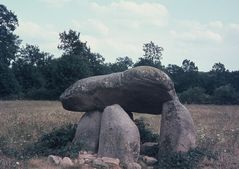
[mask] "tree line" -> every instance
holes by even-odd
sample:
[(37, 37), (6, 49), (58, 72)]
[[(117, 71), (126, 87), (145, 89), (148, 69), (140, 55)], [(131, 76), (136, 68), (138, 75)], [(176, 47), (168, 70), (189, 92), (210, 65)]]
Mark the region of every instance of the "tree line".
[(161, 63), (163, 48), (155, 43), (151, 42), (143, 44), (144, 55), (142, 56), (134, 63), (130, 57), (126, 56), (117, 58), (114, 63), (107, 63), (101, 54), (92, 52), (85, 42), (81, 41), (79, 32), (72, 30), (65, 31), (59, 34), (59, 42), (58, 49), (63, 51), (63, 55), (57, 58), (51, 54), (40, 50), (39, 46), (28, 44), (21, 46), (21, 39), (14, 32), (18, 26), (18, 20), (16, 15), (5, 6), (0, 4), (0, 99), (30, 99), (53, 100), (58, 99), (59, 95), (68, 87), (77, 80), (91, 76), (100, 75), (123, 71), (133, 67), (146, 65), (155, 67), (160, 69), (167, 73), (173, 80), (175, 85), (176, 90), (182, 102), (187, 103), (214, 104), (239, 104), (239, 71), (228, 71), (222, 63), (215, 63), (209, 72), (200, 72), (194, 62), (187, 59), (183, 60), (182, 65), (169, 64), (165, 66)]

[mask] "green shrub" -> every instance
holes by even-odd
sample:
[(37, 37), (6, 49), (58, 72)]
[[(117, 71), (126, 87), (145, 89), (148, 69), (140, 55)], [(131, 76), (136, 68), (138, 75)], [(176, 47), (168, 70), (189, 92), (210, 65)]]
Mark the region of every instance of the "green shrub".
[(211, 151), (207, 149), (199, 148), (195, 148), (186, 153), (176, 153), (168, 154), (164, 156), (160, 157), (158, 165), (158, 169), (194, 169), (198, 166), (199, 162), (203, 160), (206, 156), (209, 159), (217, 159), (217, 155)]
[(83, 145), (84, 144), (79, 144), (75, 145), (71, 143), (74, 137), (77, 125), (75, 124), (67, 124), (69, 125), (61, 126), (63, 127), (53, 129), (52, 132), (46, 134), (39, 138), (39, 140), (32, 145), (28, 146), (24, 152), (24, 156), (28, 157), (37, 156), (46, 156), (52, 154), (62, 156), (66, 156), (73, 157), (77, 156), (79, 152)]
[(159, 138), (159, 134), (156, 134), (152, 132), (149, 128), (146, 128), (150, 125), (146, 123), (141, 119), (137, 119), (136, 118), (135, 123), (139, 130), (140, 135), (140, 139), (141, 143), (142, 144), (146, 142), (158, 142)]
[(234, 87), (232, 85), (228, 84), (227, 85), (221, 86), (215, 89), (213, 95), (214, 100), (216, 104), (237, 104), (239, 103), (238, 94)]
[(19, 156), (20, 152), (16, 149), (12, 147), (11, 147), (8, 145), (9, 141), (6, 137), (2, 136), (0, 138), (0, 155), (3, 154), (6, 156), (17, 157)]
[(203, 104), (201, 103), (206, 104), (210, 103), (210, 96), (206, 94), (205, 95), (205, 90), (203, 88), (197, 87), (192, 87), (194, 88), (190, 88), (186, 90), (179, 94), (179, 97), (181, 102), (190, 104), (194, 103)]

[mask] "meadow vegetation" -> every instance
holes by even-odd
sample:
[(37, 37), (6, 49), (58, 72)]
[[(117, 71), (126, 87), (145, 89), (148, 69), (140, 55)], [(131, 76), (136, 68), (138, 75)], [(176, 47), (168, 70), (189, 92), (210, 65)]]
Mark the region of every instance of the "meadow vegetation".
[[(59, 152), (53, 145), (52, 152), (39, 153), (31, 146), (39, 144), (39, 140), (47, 136), (50, 138), (56, 138), (56, 131), (61, 133), (62, 137), (68, 131), (73, 131), (66, 127), (72, 126), (77, 123), (83, 114), (79, 112), (72, 112), (64, 110), (59, 102), (55, 101), (0, 101), (0, 122), (1, 126), (0, 131), (0, 168), (32, 168), (30, 166), (40, 163), (46, 158), (47, 153), (69, 153), (70, 150), (68, 146), (58, 148), (63, 150)], [(238, 121), (239, 117), (239, 106), (192, 105), (186, 105), (190, 111), (194, 120), (197, 132), (197, 139), (198, 149), (190, 152), (191, 154), (176, 156), (170, 159), (172, 163), (178, 161), (170, 168), (188, 168), (192, 167), (209, 169), (213, 168), (218, 169), (235, 169), (239, 168), (239, 125)], [(141, 114), (134, 113), (136, 119), (145, 121), (146, 128), (156, 133), (160, 131), (160, 116)], [(192, 163), (193, 160), (198, 160), (196, 164)], [(63, 137), (67, 140), (70, 138)], [(53, 143), (57, 140), (53, 139)]]

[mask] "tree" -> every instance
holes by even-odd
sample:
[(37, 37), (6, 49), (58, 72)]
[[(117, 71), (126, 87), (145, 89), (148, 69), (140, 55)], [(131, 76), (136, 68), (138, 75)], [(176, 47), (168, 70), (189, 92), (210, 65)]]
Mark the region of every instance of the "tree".
[(221, 86), (215, 89), (214, 92), (213, 96), (214, 98), (215, 103), (220, 104), (238, 104), (239, 102), (238, 96), (239, 96), (237, 91), (229, 84), (223, 86)]
[(19, 49), (20, 41), (18, 36), (14, 34), (13, 33), (13, 32), (16, 28), (18, 25), (18, 21), (17, 17), (13, 12), (8, 10), (5, 6), (0, 4), (0, 52), (0, 62), (7, 65), (8, 67), (11, 63), (11, 61), (15, 59), (15, 55), (18, 49)]
[(59, 96), (63, 91), (75, 82), (80, 79), (85, 78), (89, 76), (93, 75), (93, 74), (88, 63), (90, 62), (84, 61), (77, 55), (63, 55), (62, 57), (56, 60), (55, 67), (56, 65), (53, 75), (54, 81), (52, 86), (53, 86), (56, 90), (55, 94)]
[(186, 90), (179, 94), (180, 101), (184, 103), (191, 104), (202, 104), (209, 103), (210, 101), (210, 96), (206, 94), (205, 93), (205, 89), (204, 89), (200, 87), (192, 87), (194, 88), (190, 88)]
[(198, 68), (196, 65), (195, 67), (195, 63), (187, 59), (186, 59), (184, 60), (183, 60), (182, 64), (182, 68), (184, 72), (198, 72)]
[(111, 70), (114, 72), (119, 72), (124, 71), (131, 67), (133, 64), (132, 58), (131, 60), (128, 56), (124, 56), (126, 57), (119, 57), (115, 60), (117, 61), (111, 65)]
[(33, 66), (40, 67), (45, 65), (52, 59), (53, 55), (51, 55), (48, 53), (40, 51), (39, 47), (37, 46), (26, 44), (26, 46), (21, 48), (19, 52), (17, 60), (18, 59), (22, 59), (25, 63)]
[(60, 43), (58, 46), (58, 48), (64, 51), (63, 54), (64, 55), (69, 56), (74, 55), (74, 59), (77, 55), (80, 58), (82, 62), (86, 62), (93, 73), (93, 75), (97, 75), (104, 74), (106, 69), (105, 68), (106, 65), (104, 63), (105, 60), (102, 55), (101, 55), (97, 53), (92, 53), (89, 47), (88, 48), (85, 41), (85, 43), (81, 42), (80, 37), (80, 33), (72, 30), (67, 31), (69, 32), (64, 31), (64, 32), (59, 34), (60, 36)]
[(16, 35), (12, 33), (16, 28), (18, 26), (18, 22), (17, 17), (13, 12), (8, 10), (4, 5), (0, 4), (0, 97), (8, 97), (13, 95), (17, 95), (19, 91), (19, 85), (10, 67), (11, 62), (15, 59), (16, 53), (19, 47), (20, 41)]
[(151, 41), (150, 42), (143, 45), (143, 49), (144, 53), (143, 57), (140, 57), (138, 62), (136, 62), (135, 66), (134, 64), (135, 68), (137, 66), (152, 66), (157, 68), (161, 68), (162, 67), (161, 63), (162, 55), (163, 48), (155, 44)]
[(177, 74), (179, 74), (183, 72), (183, 69), (179, 66), (174, 64), (170, 64), (166, 67), (166, 71), (172, 76), (177, 76)]
[(211, 75), (211, 79), (214, 86), (214, 89), (219, 87), (222, 86), (227, 85), (229, 83), (230, 75), (229, 71), (225, 68), (224, 64), (223, 64), (219, 62), (220, 63), (216, 63), (212, 66), (212, 70), (208, 73)]
[(19, 92), (20, 88), (20, 87), (17, 80), (16, 80), (15, 76), (12, 71), (7, 65), (0, 62), (0, 97), (1, 99), (6, 97), (9, 98), (12, 96), (17, 96)]
[(104, 62), (105, 60), (103, 56), (98, 53), (93, 53), (89, 52), (86, 58), (87, 58), (87, 62), (89, 62), (89, 66), (91, 70), (93, 73), (93, 75), (98, 75), (107, 74), (109, 72), (107, 66)]
[(48, 53), (41, 51), (40, 50), (38, 46), (37, 46), (26, 44), (26, 46), (20, 49), (16, 59), (12, 64), (12, 69), (21, 87), (21, 93), (22, 91), (24, 97), (32, 98), (32, 97), (36, 98), (36, 94), (37, 96), (39, 94), (38, 90), (41, 89), (45, 88), (46, 83), (46, 77), (44, 76), (48, 76), (46, 70), (47, 70), (47, 66), (49, 66), (50, 62), (51, 61), (53, 56)]
[(67, 32), (65, 31), (59, 34), (60, 38), (60, 45), (59, 43), (58, 48), (64, 51), (63, 55), (79, 55), (83, 56), (87, 55), (90, 51), (91, 50), (87, 47), (86, 43), (81, 42), (80, 39), (80, 33), (72, 30), (71, 29)]
[(182, 68), (180, 66), (173, 64), (169, 64), (166, 68), (165, 70), (167, 74), (171, 77), (174, 82), (174, 85), (177, 92), (180, 88), (180, 86), (182, 82), (183, 77), (181, 76), (185, 75), (182, 73), (184, 73)]
[(215, 63), (212, 68), (211, 72), (215, 72), (222, 73), (226, 71), (226, 69), (224, 65), (225, 64), (223, 64), (219, 62), (220, 63)]
[(179, 72), (177, 74), (172, 76), (175, 81), (175, 87), (177, 91), (178, 92), (182, 92), (190, 88), (197, 87), (198, 85), (198, 69), (196, 65), (195, 67), (195, 63), (187, 59), (184, 59), (182, 63), (181, 69), (177, 66), (173, 66), (174, 70)]

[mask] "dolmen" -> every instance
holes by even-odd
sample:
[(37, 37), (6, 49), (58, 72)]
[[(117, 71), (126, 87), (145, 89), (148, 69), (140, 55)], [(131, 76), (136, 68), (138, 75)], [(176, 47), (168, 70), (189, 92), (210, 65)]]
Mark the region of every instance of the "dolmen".
[(161, 121), (159, 147), (159, 158), (164, 154), (179, 152), (186, 152), (195, 147), (195, 143), (196, 139), (194, 125), (193, 121), (189, 112), (180, 102), (176, 94), (173, 82), (164, 72), (156, 68), (145, 66), (140, 66), (122, 72), (105, 75), (96, 76), (83, 79), (76, 82), (65, 91), (60, 97), (63, 107), (68, 110), (73, 111), (86, 112), (80, 120), (77, 129), (73, 143), (83, 143), (85, 148), (89, 151), (95, 152), (100, 156), (119, 158), (126, 168), (137, 168), (137, 162), (140, 151), (140, 137), (138, 129), (132, 119), (132, 112), (161, 115)]

